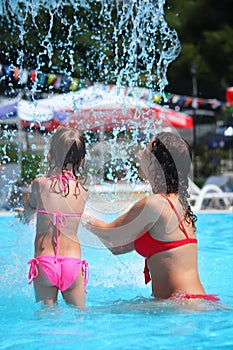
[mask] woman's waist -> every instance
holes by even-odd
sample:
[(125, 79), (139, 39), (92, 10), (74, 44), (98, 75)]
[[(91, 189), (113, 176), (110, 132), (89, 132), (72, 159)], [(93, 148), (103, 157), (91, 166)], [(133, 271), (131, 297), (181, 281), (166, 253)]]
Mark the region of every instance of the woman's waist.
[(152, 278), (157, 281), (160, 285), (164, 283), (164, 284), (168, 283), (172, 286), (187, 285), (194, 283), (198, 283), (199, 281), (199, 277), (197, 267), (194, 261), (192, 265), (187, 266), (184, 264), (181, 266), (175, 262), (173, 264), (169, 263), (167, 265), (165, 261), (163, 265), (161, 262), (156, 265), (154, 262), (152, 265), (151, 261), (148, 261), (148, 265), (150, 273)]
[(205, 295), (205, 292), (196, 271), (191, 272), (184, 271), (183, 275), (178, 273), (172, 274), (164, 274), (166, 275), (159, 274), (159, 275), (151, 273), (152, 283), (152, 287), (153, 293), (156, 297), (165, 298), (171, 297), (177, 293), (183, 293), (191, 295)]

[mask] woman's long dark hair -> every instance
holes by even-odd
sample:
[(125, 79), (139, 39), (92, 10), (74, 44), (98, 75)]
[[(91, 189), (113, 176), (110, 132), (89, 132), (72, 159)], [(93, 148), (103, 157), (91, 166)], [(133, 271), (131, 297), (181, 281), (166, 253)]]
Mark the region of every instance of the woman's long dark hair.
[(196, 215), (192, 211), (188, 199), (190, 196), (188, 192), (189, 183), (188, 180), (192, 159), (191, 147), (189, 145), (186, 140), (177, 135), (170, 132), (162, 132), (157, 135), (152, 143), (151, 153), (155, 156), (161, 168), (157, 167), (154, 181), (155, 185), (155, 189), (157, 193), (163, 193), (167, 195), (174, 193), (179, 195), (179, 200), (185, 212), (185, 219), (188, 223), (191, 220), (194, 227), (197, 219)]

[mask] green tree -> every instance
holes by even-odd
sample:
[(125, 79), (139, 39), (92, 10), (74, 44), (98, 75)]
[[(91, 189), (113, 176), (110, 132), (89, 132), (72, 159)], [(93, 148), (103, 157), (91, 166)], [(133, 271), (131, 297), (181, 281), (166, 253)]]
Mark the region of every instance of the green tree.
[(233, 63), (232, 59), (233, 53), (233, 38), (232, 15), (231, 4), (230, 0), (222, 0), (221, 3), (216, 0), (170, 0), (167, 12), (167, 17), (169, 22), (172, 27), (176, 28), (181, 42), (181, 54), (170, 66), (168, 74), (169, 85), (168, 89), (180, 94), (192, 94), (191, 66), (196, 63), (199, 92), (199, 96), (208, 97), (217, 97), (221, 99), (225, 99), (225, 89), (233, 84)]
[[(62, 2), (42, 1), (32, 8), (29, 1), (16, 1), (14, 7), (10, 7), (11, 2), (2, 0), (2, 7), (6, 10), (0, 17), (0, 63), (15, 65), (44, 72), (63, 73), (95, 81), (116, 82), (120, 74), (124, 84), (128, 83), (161, 89), (157, 83), (160, 77), (168, 77), (167, 91), (190, 95), (192, 91), (192, 79), (190, 70), (194, 63), (197, 67), (197, 72), (199, 95), (205, 97), (216, 97), (224, 99), (226, 87), (233, 85), (233, 35), (231, 1), (227, 0), (195, 0), (167, 0), (165, 8), (167, 26), (163, 27), (157, 16), (160, 10), (157, 1), (148, 0), (139, 10), (139, 2), (117, 1), (110, 0), (100, 1), (66, 1)], [(169, 61), (160, 55), (163, 50), (171, 51), (174, 49), (173, 57)], [(176, 58), (179, 46), (175, 44), (177, 39), (173, 29), (177, 31), (181, 44), (181, 54)], [(14, 84), (9, 78), (5, 78), (5, 85)], [(4, 80), (1, 78), (1, 84), (4, 90)], [(172, 40), (167, 39), (169, 33)]]
[(39, 2), (35, 9), (31, 7), (29, 2), (17, 2), (13, 9), (8, 2), (1, 18), (0, 29), (2, 33), (1, 42), (2, 51), (0, 56), (1, 62), (40, 71), (48, 71), (58, 73), (65, 72), (82, 78), (110, 83), (119, 81), (126, 85), (143, 85), (157, 89), (163, 90), (163, 79), (166, 84), (166, 76), (167, 68), (171, 61), (175, 59), (179, 51), (179, 43), (176, 37), (176, 33), (169, 27), (164, 19), (164, 13), (158, 1), (150, 0), (145, 3), (141, 2), (115, 1), (108, 0), (100, 1), (88, 0), (90, 1), (64, 2), (56, 4), (52, 2)]

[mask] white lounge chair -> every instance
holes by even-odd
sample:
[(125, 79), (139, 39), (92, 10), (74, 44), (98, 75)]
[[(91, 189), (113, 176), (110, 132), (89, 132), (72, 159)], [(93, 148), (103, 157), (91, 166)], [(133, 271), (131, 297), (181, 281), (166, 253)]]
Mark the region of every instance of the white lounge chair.
[(222, 188), (215, 183), (210, 183), (212, 179), (208, 178), (201, 190), (190, 178), (189, 181), (190, 203), (193, 211), (198, 211), (202, 209), (228, 209), (232, 207), (233, 203), (233, 191), (223, 191)]

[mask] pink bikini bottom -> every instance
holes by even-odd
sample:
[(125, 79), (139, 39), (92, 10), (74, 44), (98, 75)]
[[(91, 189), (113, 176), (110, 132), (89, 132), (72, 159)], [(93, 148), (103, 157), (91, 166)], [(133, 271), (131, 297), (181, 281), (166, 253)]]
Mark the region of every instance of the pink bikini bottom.
[(81, 269), (84, 274), (84, 281), (86, 286), (89, 276), (89, 272), (88, 265), (87, 261), (77, 258), (62, 256), (38, 256), (27, 262), (30, 264), (29, 274), (28, 272), (29, 284), (31, 284), (33, 280), (39, 276), (38, 265), (40, 265), (45, 275), (49, 281), (61, 291), (67, 290), (76, 280)]

